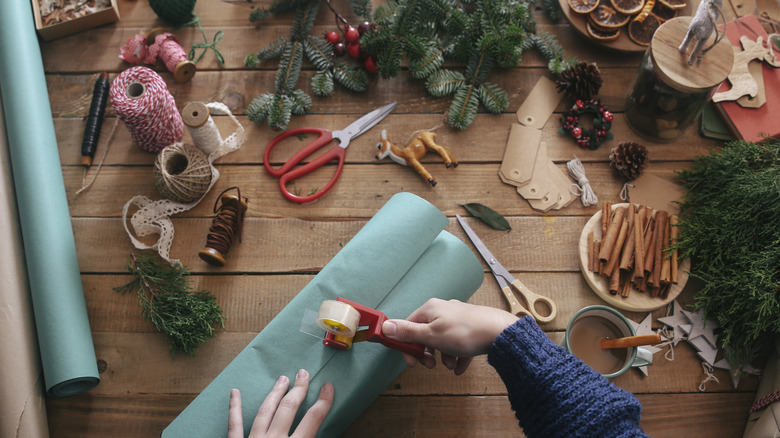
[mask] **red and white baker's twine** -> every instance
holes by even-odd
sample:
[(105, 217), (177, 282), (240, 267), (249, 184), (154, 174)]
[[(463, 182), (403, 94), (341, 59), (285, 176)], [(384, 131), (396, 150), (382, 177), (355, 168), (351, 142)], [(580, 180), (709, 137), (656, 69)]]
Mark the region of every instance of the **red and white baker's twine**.
[(156, 153), (171, 144), (181, 141), (184, 129), (182, 118), (176, 107), (174, 98), (169, 92), (163, 79), (154, 71), (146, 67), (136, 66), (123, 71), (113, 82), (110, 91), (111, 103), (119, 118), (125, 123), (134, 141), (145, 151)]
[(176, 36), (167, 32), (156, 35), (153, 44), (147, 46), (147, 38), (139, 34), (128, 40), (124, 46), (120, 49), (120, 59), (132, 64), (138, 64), (142, 62), (149, 65), (155, 64), (158, 55), (166, 67), (171, 72), (173, 73), (178, 63), (187, 60), (187, 56), (183, 48), (178, 44), (178, 40)]

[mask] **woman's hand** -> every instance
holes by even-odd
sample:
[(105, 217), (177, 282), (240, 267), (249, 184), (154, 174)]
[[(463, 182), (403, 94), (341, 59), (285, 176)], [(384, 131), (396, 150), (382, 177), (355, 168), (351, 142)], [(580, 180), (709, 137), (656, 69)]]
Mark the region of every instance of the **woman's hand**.
[[(454, 300), (447, 301), (433, 298), (411, 314), (407, 320), (392, 319), (385, 322), (382, 328), (384, 335), (392, 339), (404, 342), (416, 342), (426, 345), (426, 354), (419, 361), (429, 368), (435, 367), (436, 361), (433, 351), (440, 350), (442, 363), (458, 375), (463, 374), (474, 356), (486, 354), (496, 337), (518, 319), (515, 315), (500, 309), (469, 304)], [(405, 354), (404, 358), (409, 366), (416, 364), (416, 358)]]
[[(321, 389), (318, 400), (307, 412), (291, 436), (290, 429), (297, 412), (307, 393), (309, 385), (309, 374), (304, 370), (300, 370), (297, 375), (293, 386), (288, 393), (289, 379), (285, 376), (280, 377), (260, 407), (251, 429), (249, 438), (272, 437), (314, 437), (325, 418), (333, 403), (334, 391), (332, 384), (326, 383)], [(241, 398), (240, 391), (232, 388), (229, 405), (228, 438), (244, 438)]]

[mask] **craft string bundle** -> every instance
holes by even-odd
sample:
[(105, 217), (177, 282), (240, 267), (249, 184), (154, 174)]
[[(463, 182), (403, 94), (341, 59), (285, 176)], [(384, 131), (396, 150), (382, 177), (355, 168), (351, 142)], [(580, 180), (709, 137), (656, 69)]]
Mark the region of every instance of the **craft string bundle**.
[(110, 91), (111, 103), (119, 118), (125, 123), (133, 140), (143, 149), (149, 152), (156, 153), (171, 144), (181, 141), (184, 129), (182, 119), (176, 107), (174, 98), (169, 92), (163, 79), (154, 71), (146, 67), (136, 66), (123, 71), (113, 82)]
[[(235, 131), (223, 140), (219, 144), (207, 158), (212, 172), (211, 182), (203, 196), (195, 201), (188, 203), (181, 203), (166, 199), (154, 201), (145, 196), (139, 195), (132, 198), (124, 206), (122, 215), (123, 219), (123, 225), (129, 237), (136, 248), (141, 250), (148, 249), (156, 250), (161, 257), (172, 264), (180, 264), (179, 260), (170, 258), (170, 250), (174, 235), (174, 228), (170, 217), (175, 214), (190, 210), (198, 204), (214, 185), (219, 178), (220, 173), (213, 165), (214, 161), (222, 156), (239, 149), (245, 140), (246, 134), (243, 126), (230, 111), (226, 105), (216, 102), (206, 104), (210, 110), (217, 114), (228, 115), (235, 125)], [(148, 245), (140, 241), (136, 236), (143, 237), (154, 234), (160, 235), (158, 239), (153, 245)], [(139, 209), (130, 217), (130, 227), (127, 221), (129, 210), (133, 206)]]

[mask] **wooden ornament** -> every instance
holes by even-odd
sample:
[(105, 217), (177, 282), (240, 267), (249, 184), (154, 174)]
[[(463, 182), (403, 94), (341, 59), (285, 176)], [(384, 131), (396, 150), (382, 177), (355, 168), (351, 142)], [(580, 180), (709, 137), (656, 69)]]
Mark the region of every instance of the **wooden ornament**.
[(377, 145), (376, 159), (380, 160), (389, 156), (396, 163), (412, 167), (427, 181), (434, 187), (437, 183), (435, 179), (422, 165), (419, 160), (429, 151), (433, 151), (439, 154), (443, 160), (447, 168), (458, 166), (458, 161), (450, 151), (445, 147), (436, 143), (436, 134), (429, 131), (425, 131), (415, 135), (411, 142), (403, 148), (399, 148), (388, 138), (386, 130), (382, 130), (379, 143)]
[(727, 78), (732, 87), (727, 91), (714, 94), (712, 98), (712, 102), (733, 101), (748, 94), (751, 98), (757, 96), (759, 90), (759, 86), (755, 79), (751, 74), (749, 68), (750, 62), (755, 59), (766, 63), (775, 68), (780, 67), (780, 60), (775, 54), (771, 42), (771, 34), (765, 48), (761, 35), (754, 41), (743, 35), (740, 39), (742, 50), (734, 46), (734, 60), (732, 69)]

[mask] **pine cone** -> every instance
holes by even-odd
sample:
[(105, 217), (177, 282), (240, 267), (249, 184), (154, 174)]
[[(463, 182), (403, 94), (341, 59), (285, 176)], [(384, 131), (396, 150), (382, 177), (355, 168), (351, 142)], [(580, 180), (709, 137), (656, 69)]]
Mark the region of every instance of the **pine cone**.
[(612, 149), (609, 157), (611, 166), (618, 175), (622, 176), (628, 180), (632, 180), (636, 179), (647, 164), (648, 156), (648, 152), (646, 147), (638, 143), (630, 141), (620, 143), (617, 147)]
[(578, 64), (562, 72), (556, 82), (556, 88), (559, 93), (563, 93), (568, 97), (587, 101), (597, 94), (603, 82), (598, 66), (594, 63), (579, 62)]

